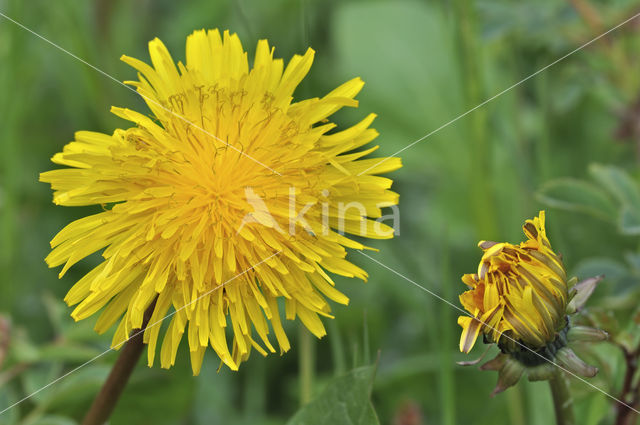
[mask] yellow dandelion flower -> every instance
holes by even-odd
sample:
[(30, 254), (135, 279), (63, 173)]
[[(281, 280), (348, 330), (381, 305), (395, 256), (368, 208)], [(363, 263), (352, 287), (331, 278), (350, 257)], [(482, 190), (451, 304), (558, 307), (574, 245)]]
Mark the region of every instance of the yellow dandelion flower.
[[(120, 321), (111, 343), (117, 348), (133, 330), (142, 326), (144, 312), (153, 304), (152, 325), (174, 311), (159, 353), (162, 368), (173, 366), (178, 346), (186, 331), (194, 375), (199, 372), (205, 350), (210, 345), (225, 364), (235, 371), (254, 348), (263, 354), (276, 351), (268, 335), (272, 330), (282, 353), (291, 348), (281, 322), (282, 303), (288, 320), (298, 318), (317, 338), (326, 334), (320, 316), (331, 317), (327, 298), (346, 305), (349, 299), (337, 290), (328, 272), (366, 280), (367, 273), (347, 260), (345, 248), (367, 248), (342, 233), (372, 238), (391, 238), (393, 232), (379, 220), (382, 207), (397, 205), (399, 195), (389, 190), (392, 180), (376, 175), (400, 168), (399, 158), (361, 159), (378, 147), (356, 151), (379, 134), (370, 126), (375, 117), (373, 113), (352, 127), (336, 132), (328, 117), (344, 106), (357, 107), (355, 97), (364, 84), (359, 78), (348, 81), (325, 96), (292, 102), (293, 92), (311, 68), (314, 50), (293, 57), (285, 67), (282, 59), (275, 59), (266, 39), (258, 42), (252, 69), (237, 34), (195, 31), (186, 40), (186, 63), (175, 63), (163, 43), (158, 38), (148, 43), (152, 65), (124, 55), (121, 59), (138, 71), (139, 80), (131, 82), (150, 108), (152, 117), (127, 109), (113, 107), (111, 112), (135, 124), (132, 128), (118, 129), (111, 135), (82, 131), (51, 161), (70, 167), (41, 173), (40, 180), (51, 184), (56, 205), (103, 205), (102, 212), (71, 222), (54, 237), (47, 262), (50, 267), (64, 265), (59, 277), (80, 260), (100, 249), (105, 260), (76, 283), (64, 300), (75, 307), (71, 316), (78, 321), (101, 311), (95, 330), (101, 334)], [(153, 365), (160, 325), (146, 328), (143, 339), (148, 345), (148, 365)], [(362, 208), (341, 208), (346, 204)]]
[[(607, 338), (607, 334), (601, 330), (582, 326), (572, 326), (568, 315), (580, 310), (602, 277), (590, 278), (576, 284), (576, 277), (568, 280), (561, 256), (554, 252), (546, 235), (544, 211), (540, 211), (539, 216), (526, 221), (523, 227), (527, 240), (519, 245), (482, 241), (478, 245), (484, 252), (476, 274), (465, 274), (461, 280), (471, 288), (460, 296), (461, 305), (471, 314), (458, 317), (458, 324), (463, 328), (460, 340), (460, 350), (467, 353), (472, 349), (478, 337), (482, 333), (486, 342), (499, 345), (500, 354), (480, 367), (484, 370), (494, 370), (499, 372), (498, 383), (492, 394), (496, 394), (517, 383), (522, 375), (527, 374), (529, 381), (554, 379), (559, 369), (587, 377), (593, 377), (598, 370), (581, 360), (568, 345), (573, 342), (597, 342)], [(460, 363), (464, 365), (476, 364), (481, 358), (475, 361)]]
[[(470, 351), (481, 332), (491, 341), (512, 347), (518, 341), (534, 349), (543, 347), (556, 338), (556, 334), (566, 326), (566, 311), (569, 298), (566, 274), (561, 257), (553, 251), (546, 235), (544, 211), (540, 211), (539, 217), (527, 220), (523, 228), (527, 241), (518, 245), (481, 241), (479, 246), (484, 252), (476, 274), (465, 274), (462, 279), (465, 284), (471, 288), (459, 297), (463, 307), (474, 317), (460, 316), (458, 322), (463, 329), (460, 341), (460, 350), (464, 352)], [(500, 338), (504, 334), (510, 338)]]

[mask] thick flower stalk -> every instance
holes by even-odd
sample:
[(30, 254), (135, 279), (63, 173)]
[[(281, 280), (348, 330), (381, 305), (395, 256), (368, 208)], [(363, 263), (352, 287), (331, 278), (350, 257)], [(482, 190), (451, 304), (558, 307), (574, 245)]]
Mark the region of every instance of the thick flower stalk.
[[(59, 232), (51, 242), (53, 250), (46, 259), (50, 267), (63, 265), (60, 278), (77, 262), (100, 249), (104, 260), (73, 286), (64, 301), (77, 306), (71, 315), (78, 321), (101, 311), (95, 329), (101, 334), (119, 322), (112, 344), (116, 348), (142, 323), (145, 310), (156, 300), (143, 340), (148, 344), (148, 365), (153, 365), (161, 326), (158, 321), (174, 312), (161, 344), (160, 361), (162, 368), (173, 365), (181, 339), (186, 332), (194, 373), (198, 374), (206, 348), (211, 345), (224, 364), (235, 370), (254, 348), (263, 354), (276, 351), (269, 336), (272, 331), (282, 353), (291, 347), (280, 318), (283, 305), (287, 320), (298, 318), (318, 338), (326, 334), (320, 316), (331, 317), (327, 298), (346, 305), (349, 299), (336, 289), (328, 272), (366, 280), (367, 273), (347, 260), (347, 248), (367, 248), (342, 233), (372, 238), (392, 238), (392, 230), (375, 219), (381, 217), (381, 209), (398, 203), (398, 195), (390, 190), (392, 180), (376, 175), (400, 168), (398, 158), (362, 159), (378, 147), (357, 150), (379, 134), (370, 126), (376, 116), (372, 113), (359, 123), (339, 132), (327, 118), (344, 106), (357, 107), (355, 97), (364, 84), (359, 78), (348, 81), (323, 97), (293, 102), (293, 92), (311, 68), (314, 51), (294, 56), (285, 68), (282, 59), (275, 59), (266, 39), (258, 42), (252, 68), (237, 36), (216, 31), (195, 31), (186, 41), (186, 63), (176, 63), (158, 38), (149, 43), (151, 65), (124, 55), (122, 60), (139, 71), (138, 81), (129, 82), (145, 100), (153, 115), (113, 107), (112, 113), (134, 124), (129, 128), (116, 130), (112, 135), (83, 131), (51, 160), (67, 168), (42, 173), (40, 178), (54, 188), (54, 203), (67, 206), (102, 205), (102, 212), (74, 221)], [(360, 208), (340, 209), (346, 203)]]
[(556, 377), (557, 366), (568, 371), (585, 376), (593, 376), (598, 370), (582, 362), (567, 345), (572, 340), (588, 341), (605, 339), (607, 335), (600, 330), (570, 325), (568, 314), (573, 313), (583, 305), (598, 279), (591, 279), (576, 285), (576, 279), (568, 280), (561, 256), (554, 252), (546, 235), (544, 210), (536, 217), (526, 221), (523, 228), (527, 240), (518, 245), (485, 241), (480, 241), (479, 246), (484, 252), (476, 274), (465, 274), (461, 280), (471, 289), (460, 295), (461, 304), (471, 314), (457, 318), (462, 330), (459, 349), (466, 353), (470, 352), (481, 333), (486, 343), (496, 343), (502, 352), (497, 357), (484, 365), (484, 369), (497, 370), (501, 373), (495, 392), (499, 392), (516, 383), (524, 372), (530, 380), (549, 379)]

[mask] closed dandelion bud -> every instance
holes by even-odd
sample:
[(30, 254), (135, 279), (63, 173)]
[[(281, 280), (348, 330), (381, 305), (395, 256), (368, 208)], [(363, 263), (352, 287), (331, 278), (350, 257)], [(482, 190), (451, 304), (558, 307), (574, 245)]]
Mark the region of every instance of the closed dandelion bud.
[(540, 216), (526, 222), (523, 228), (528, 240), (518, 245), (507, 243), (489, 243), (483, 240), (479, 245), (484, 251), (477, 274), (465, 274), (462, 279), (465, 284), (471, 288), (460, 296), (461, 304), (475, 317), (461, 316), (458, 320), (463, 329), (460, 345), (461, 352), (468, 352), (472, 349), (481, 331), (489, 341), (497, 343), (507, 351), (517, 350), (517, 342), (521, 342), (531, 348), (540, 349), (556, 339), (557, 333), (566, 326), (566, 308), (569, 298), (565, 272), (561, 259), (551, 248), (545, 232), (543, 211)]
[(579, 310), (592, 292), (599, 278), (589, 279), (583, 283), (575, 285), (576, 279), (568, 279), (561, 256), (553, 251), (545, 231), (545, 214), (542, 210), (538, 216), (526, 221), (523, 228), (527, 240), (517, 245), (485, 241), (480, 241), (479, 246), (484, 252), (476, 274), (464, 274), (462, 280), (470, 289), (460, 296), (461, 304), (470, 315), (458, 317), (458, 322), (462, 329), (460, 351), (467, 353), (471, 351), (481, 333), (485, 342), (497, 344), (501, 351), (498, 357), (485, 364), (482, 369), (499, 370), (499, 381), (494, 394), (499, 392), (516, 383), (525, 372), (530, 380), (542, 380), (551, 379), (557, 371), (554, 363), (582, 376), (594, 376), (597, 370), (581, 361), (567, 345), (568, 341), (600, 341), (606, 339), (606, 333), (596, 329), (581, 327), (571, 328), (568, 314)]

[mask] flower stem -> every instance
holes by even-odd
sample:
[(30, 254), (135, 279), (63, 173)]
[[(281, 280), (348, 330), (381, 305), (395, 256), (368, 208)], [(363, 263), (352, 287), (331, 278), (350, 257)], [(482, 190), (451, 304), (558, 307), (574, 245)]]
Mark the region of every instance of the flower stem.
[(122, 351), (100, 391), (94, 400), (89, 410), (83, 420), (82, 425), (102, 425), (107, 422), (141, 355), (144, 347), (143, 336), (143, 331), (146, 327), (153, 311), (155, 304), (155, 300), (145, 313), (142, 328), (133, 330), (130, 337), (126, 342)]
[[(453, 335), (455, 331), (451, 324), (455, 322), (450, 308), (442, 303), (440, 311), (440, 318), (442, 322), (440, 337), (441, 341), (440, 358), (440, 379), (441, 383), (442, 425), (455, 425), (457, 404), (456, 396), (455, 379), (453, 365), (455, 364), (452, 353), (451, 347), (455, 345)], [(442, 282), (450, 282), (452, 278), (449, 230), (448, 226), (444, 226), (443, 230), (438, 239), (441, 241), (440, 258)], [(444, 284), (441, 289), (444, 300), (453, 300), (452, 285)]]
[(525, 415), (525, 410), (524, 406), (523, 397), (524, 397), (521, 385), (517, 385), (509, 389), (510, 390), (505, 393), (508, 399), (508, 413), (511, 425), (526, 425), (527, 423)]
[[(469, 115), (468, 129), (473, 141), (470, 146), (472, 160), (469, 186), (472, 200), (474, 220), (480, 234), (489, 239), (498, 237), (499, 231), (496, 220), (496, 211), (494, 197), (494, 192), (492, 188), (491, 141), (488, 137), (488, 117), (486, 108), (481, 108)], [(478, 37), (476, 11), (469, 0), (457, 0), (452, 2), (454, 17), (457, 27), (460, 62), (463, 70), (464, 94), (467, 108), (472, 109), (486, 99), (482, 66), (482, 49), (477, 42)], [(480, 174), (484, 178), (477, 178)]]
[(314, 376), (314, 342), (311, 333), (300, 323), (299, 328), (300, 341), (299, 345), (300, 349), (299, 358), (300, 388), (300, 401), (301, 407), (305, 405), (311, 400)]
[(564, 374), (559, 371), (553, 378), (548, 381), (550, 386), (554, 407), (557, 425), (575, 425), (575, 420), (573, 410), (573, 400), (570, 393), (567, 380)]

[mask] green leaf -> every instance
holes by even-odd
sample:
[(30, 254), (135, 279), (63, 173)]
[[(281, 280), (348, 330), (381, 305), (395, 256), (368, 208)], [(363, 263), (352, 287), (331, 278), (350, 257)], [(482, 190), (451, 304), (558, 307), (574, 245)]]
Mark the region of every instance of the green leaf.
[(581, 280), (593, 276), (604, 274), (607, 280), (610, 281), (617, 282), (630, 276), (629, 268), (623, 262), (605, 257), (592, 257), (580, 261), (573, 269), (571, 275), (575, 275)]
[(45, 405), (48, 398), (58, 391), (50, 391), (49, 388), (41, 389), (52, 382), (61, 375), (61, 365), (51, 362), (46, 363), (34, 364), (29, 366), (25, 371), (18, 375), (25, 393), (31, 395), (30, 402), (36, 405)]
[(38, 360), (39, 353), (38, 352), (38, 348), (31, 340), (25, 329), (21, 328), (16, 328), (11, 335), (10, 354), (11, 358), (22, 363), (30, 363)]
[(31, 425), (77, 425), (76, 421), (70, 418), (64, 416), (54, 415), (47, 415), (42, 417), (31, 423)]
[(84, 362), (90, 360), (103, 352), (95, 348), (70, 342), (67, 342), (63, 344), (58, 343), (45, 345), (40, 349), (39, 358), (41, 360), (51, 361), (76, 362)]
[(49, 322), (56, 333), (62, 333), (66, 323), (72, 322), (69, 316), (68, 306), (60, 299), (55, 297), (52, 293), (47, 291), (42, 296), (42, 302), (45, 308)]
[(613, 222), (617, 213), (617, 209), (610, 198), (605, 191), (595, 185), (581, 180), (570, 178), (562, 178), (546, 182), (536, 194), (539, 201), (549, 206), (571, 211), (583, 212), (602, 219)]
[[(19, 401), (19, 396), (15, 393), (14, 389), (9, 386), (0, 387), (0, 410), (3, 410), (8, 407)], [(0, 423), (4, 425), (13, 425), (19, 423), (20, 413), (20, 409), (11, 408), (0, 416)]]
[(321, 394), (297, 412), (287, 425), (332, 425), (336, 424), (353, 425), (369, 425), (380, 424), (370, 399), (371, 390), (376, 370), (376, 366), (365, 366), (353, 370), (332, 380)]
[(637, 274), (640, 270), (640, 253), (636, 252), (628, 252), (623, 255), (626, 261), (626, 262), (633, 271)]
[(623, 170), (615, 166), (608, 166), (597, 164), (592, 164), (589, 168), (590, 175), (621, 204), (630, 206), (640, 211), (640, 189), (637, 182), (632, 179), (630, 175)]
[(620, 212), (619, 224), (619, 228), (621, 233), (627, 235), (640, 235), (640, 210), (628, 205), (625, 205)]
[(594, 393), (592, 397), (590, 397), (589, 402), (586, 409), (584, 409), (584, 413), (582, 413), (582, 410), (578, 410), (580, 415), (584, 415), (584, 419), (583, 423), (587, 425), (596, 425), (600, 424), (610, 410), (610, 405), (609, 401), (605, 395), (600, 393)]
[[(43, 394), (40, 403), (45, 405), (49, 408), (62, 409), (73, 408), (79, 406), (83, 406), (88, 403), (101, 387), (110, 371), (110, 366), (99, 364), (91, 364), (76, 370), (66, 376), (62, 375), (58, 377), (64, 377), (37, 395)], [(46, 378), (40, 382), (48, 384), (54, 380)], [(41, 385), (35, 389), (41, 388), (45, 385)]]

